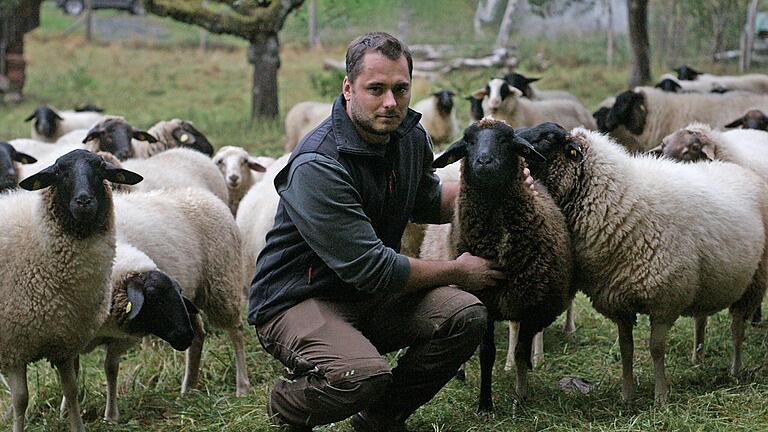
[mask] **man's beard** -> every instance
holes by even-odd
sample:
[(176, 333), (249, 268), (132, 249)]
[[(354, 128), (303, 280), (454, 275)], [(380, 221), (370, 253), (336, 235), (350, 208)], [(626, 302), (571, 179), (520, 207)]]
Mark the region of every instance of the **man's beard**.
[[(352, 120), (357, 126), (359, 128), (369, 134), (379, 136), (387, 136), (392, 132), (396, 130), (402, 122), (402, 121), (390, 128), (383, 130), (374, 126), (375, 115), (370, 117), (369, 117), (363, 112), (359, 110), (355, 104), (352, 104), (350, 108)], [(388, 112), (384, 115), (398, 115), (395, 110)]]

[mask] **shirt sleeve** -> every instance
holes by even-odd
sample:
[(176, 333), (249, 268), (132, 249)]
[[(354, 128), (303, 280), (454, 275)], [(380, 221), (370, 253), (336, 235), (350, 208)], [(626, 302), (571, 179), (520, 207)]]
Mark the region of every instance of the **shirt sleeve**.
[(408, 258), (385, 246), (376, 234), (362, 207), (360, 195), (353, 186), (351, 177), (338, 162), (326, 156), (314, 153), (299, 155), (292, 163), (285, 184), (277, 185), (277, 190), (291, 219), (304, 239), (320, 258), (344, 281), (362, 291), (369, 292), (400, 291), (405, 286), (410, 270)]
[(441, 182), (432, 165), (434, 157), (431, 140), (427, 134), (427, 140), (425, 145), (424, 158), (422, 162), (422, 175), (420, 179), (416, 194), (416, 205), (411, 216), (411, 221), (415, 223), (441, 223), (440, 211), (441, 197)]

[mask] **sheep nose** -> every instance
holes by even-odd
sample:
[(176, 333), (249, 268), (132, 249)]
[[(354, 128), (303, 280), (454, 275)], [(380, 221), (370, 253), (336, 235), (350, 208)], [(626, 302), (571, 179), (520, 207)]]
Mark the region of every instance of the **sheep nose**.
[(481, 165), (488, 165), (492, 163), (492, 157), (489, 155), (485, 154), (480, 156), (479, 156), (477, 160), (477, 163)]
[(84, 207), (88, 205), (92, 202), (93, 198), (90, 196), (85, 194), (81, 194), (81, 195), (76, 196), (75, 201), (79, 207)]
[(231, 182), (235, 182), (239, 180), (239, 177), (236, 175), (230, 175), (229, 177), (229, 181)]

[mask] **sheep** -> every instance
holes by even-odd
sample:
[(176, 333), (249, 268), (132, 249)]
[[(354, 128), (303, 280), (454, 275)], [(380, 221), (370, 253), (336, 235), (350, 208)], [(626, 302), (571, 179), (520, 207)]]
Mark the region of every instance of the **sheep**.
[[(117, 404), (117, 381), (121, 357), (129, 349), (137, 344), (141, 336), (152, 334), (166, 341), (176, 350), (183, 351), (190, 347), (194, 335), (190, 317), (198, 312), (195, 306), (187, 299), (181, 295), (181, 289), (177, 281), (157, 269), (156, 264), (143, 253), (131, 245), (117, 242), (114, 262), (111, 273), (111, 299), (108, 317), (91, 341), (81, 351), (81, 355), (90, 352), (100, 345), (105, 347), (106, 355), (104, 366), (107, 382), (106, 406), (104, 414), (104, 420), (115, 423), (119, 420), (119, 410)], [(63, 396), (61, 406), (62, 414), (67, 413), (67, 399)], [(76, 372), (79, 367), (76, 361)]]
[(503, 78), (507, 83), (521, 91), (524, 97), (533, 100), (547, 100), (558, 99), (571, 100), (575, 102), (582, 103), (572, 94), (563, 90), (548, 90), (534, 89), (530, 84), (541, 79), (539, 78), (529, 78), (517, 73), (505, 74)]
[(685, 86), (682, 81), (689, 81), (693, 83), (701, 83), (705, 85), (709, 85), (721, 87), (730, 90), (738, 90), (765, 94), (768, 93), (768, 75), (764, 74), (748, 74), (733, 76), (724, 76), (708, 74), (699, 72), (688, 66), (683, 65), (674, 69), (678, 74), (678, 79), (681, 80), (681, 85)]
[(598, 131), (604, 133), (608, 132), (606, 124), (608, 114), (615, 102), (615, 97), (608, 97), (601, 102), (598, 106), (598, 108), (592, 115), (595, 120)]
[(663, 137), (696, 120), (720, 128), (749, 109), (768, 110), (768, 96), (743, 92), (729, 92), (725, 94), (700, 94), (694, 93), (672, 94), (648, 87), (639, 87), (619, 94), (606, 119), (606, 127), (612, 136), (618, 140), (631, 152), (644, 152), (658, 145)]
[[(680, 315), (693, 316), (700, 322), (707, 316), (725, 308), (731, 308), (733, 351), (730, 370), (733, 375), (739, 374), (745, 320), (759, 305), (765, 291), (768, 266), (768, 250), (766, 246), (766, 225), (768, 221), (768, 197), (765, 192), (768, 185), (752, 171), (729, 163), (684, 164), (644, 155), (633, 156), (607, 136), (576, 127), (570, 134), (556, 125), (551, 125), (551, 132), (528, 138), (547, 161), (529, 160), (533, 176), (542, 182), (563, 212), (570, 230), (575, 262), (575, 283), (590, 299), (596, 310), (617, 324), (623, 371), (622, 397), (627, 400), (634, 396), (632, 328), (638, 313), (649, 314), (651, 324), (650, 349), (655, 371), (655, 402), (662, 405), (669, 399), (664, 362), (667, 332)], [(696, 325), (694, 354), (704, 330)], [(701, 217), (701, 209), (707, 209), (707, 217)]]
[(726, 88), (717, 82), (711, 81), (698, 82), (700, 81), (679, 81), (669, 74), (663, 74), (660, 80), (654, 87), (666, 92), (681, 93), (725, 93), (734, 90), (743, 90), (745, 89), (733, 88)]
[(434, 145), (441, 145), (449, 142), (458, 131), (458, 125), (454, 108), (454, 103), (453, 98), (456, 93), (446, 90), (442, 90), (432, 94), (431, 96), (414, 104), (413, 109), (422, 114), (420, 122), (422, 126), (426, 129)]
[[(140, 250), (156, 263), (159, 270), (178, 280), (184, 296), (190, 299), (196, 308), (205, 314), (211, 324), (228, 332), (234, 349), (236, 377), (236, 396), (247, 395), (250, 385), (246, 368), (241, 313), (242, 263), (241, 242), (237, 226), (226, 204), (209, 192), (192, 188), (158, 190), (142, 193), (115, 194), (115, 223), (118, 241), (130, 244)], [(200, 315), (193, 317), (194, 339), (186, 355), (186, 365), (181, 393), (186, 394), (197, 385), (202, 351), (205, 336)], [(185, 149), (173, 149), (162, 154), (174, 151), (193, 151)]]
[(289, 154), (296, 146), (301, 139), (331, 114), (332, 104), (312, 101), (304, 101), (296, 104), (290, 109), (286, 115), (285, 121), (286, 139), (284, 146), (284, 151)]
[(112, 195), (104, 180), (119, 183), (136, 183), (142, 179), (136, 174), (107, 164), (98, 156), (84, 150), (77, 150), (60, 157), (53, 165), (20, 182), (20, 187), (27, 190), (46, 189), (41, 193), (12, 192), (0, 198), (1, 250), (7, 251), (0, 263), (0, 371), (8, 378), (14, 415), (13, 432), (23, 432), (28, 398), (26, 371), (29, 363), (46, 358), (57, 368), (63, 392), (69, 400), (70, 431), (84, 431), (77, 395), (74, 360), (107, 316), (110, 271), (115, 252), (115, 231)]
[(743, 116), (725, 125), (726, 128), (732, 128), (741, 127), (745, 129), (753, 129), (757, 130), (768, 131), (768, 117), (761, 110), (748, 110)]
[(183, 188), (191, 187), (209, 191), (225, 203), (230, 202), (226, 183), (216, 166), (210, 158), (197, 151), (186, 148), (172, 148), (145, 159), (128, 159), (123, 162), (123, 167), (141, 174), (144, 178), (143, 182), (131, 189), (145, 192), (160, 189)]
[(94, 112), (58, 111), (54, 108), (48, 105), (40, 105), (23, 121), (27, 122), (35, 120), (32, 125), (31, 136), (32, 139), (45, 142), (54, 142), (61, 136), (72, 130), (84, 128), (89, 128), (99, 121), (106, 117), (102, 113)]
[(169, 149), (180, 147), (189, 148), (195, 150), (208, 156), (213, 156), (214, 152), (213, 147), (205, 135), (195, 128), (192, 122), (175, 118), (167, 121), (160, 121), (148, 129), (148, 133), (156, 139), (156, 141), (142, 140), (133, 139), (132, 144), (133, 149), (131, 158), (145, 159)]
[(0, 141), (0, 193), (17, 188), (21, 169), (19, 164), (29, 164), (38, 161), (33, 157), (17, 150), (8, 142)]
[(87, 150), (94, 152), (100, 151), (104, 151), (112, 153), (121, 161), (135, 157), (135, 151), (132, 142), (139, 141), (145, 141), (149, 143), (156, 143), (157, 139), (151, 134), (142, 130), (135, 128), (127, 122), (124, 118), (120, 117), (110, 116), (96, 123), (88, 132), (82, 142)]
[(484, 114), (505, 121), (513, 127), (532, 126), (545, 121), (554, 121), (569, 127), (584, 126), (591, 129), (596, 129), (595, 121), (587, 109), (580, 103), (568, 100), (555, 100), (533, 101), (522, 97), (523, 93), (510, 85), (502, 79), (495, 78), (490, 80), (484, 89), (476, 91), (473, 95), (478, 98), (483, 97), (482, 105)]
[(496, 262), (508, 278), (504, 283), (474, 293), (488, 309), (490, 320), (480, 348), (481, 386), (478, 411), (492, 411), (491, 386), (492, 372), (495, 356), (494, 321), (504, 319), (519, 323), (518, 341), (515, 352), (516, 366), (516, 394), (521, 401), (526, 395), (527, 368), (531, 368), (531, 350), (534, 336), (550, 324), (565, 310), (575, 294), (571, 282), (571, 254), (568, 230), (563, 216), (553, 200), (541, 187), (536, 194), (521, 182), (525, 162), (521, 156), (536, 154), (530, 144), (515, 133), (514, 129), (503, 122), (485, 119), (465, 129), (463, 137), (435, 160), (433, 166), (441, 167), (462, 158), (460, 190), (455, 203), (454, 217), (450, 229), (450, 249), (454, 257), (467, 252)]
[(213, 156), (213, 161), (218, 168), (226, 183), (228, 190), (228, 203), (233, 216), (236, 215), (239, 204), (242, 199), (248, 191), (256, 182), (260, 181), (267, 166), (272, 163), (276, 159), (267, 157), (252, 157), (246, 150), (241, 147), (231, 146), (224, 146)]
[(470, 102), (470, 124), (475, 121), (480, 120), (484, 117), (483, 106), (482, 108), (483, 97), (475, 97), (474, 95), (470, 95), (465, 97), (464, 99)]
[(252, 187), (241, 201), (235, 218), (241, 236), (243, 253), (242, 280), (246, 295), (255, 273), (256, 259), (266, 243), (266, 234), (273, 225), (279, 199), (274, 183), (275, 176), (286, 166), (290, 153), (279, 158), (268, 167), (261, 180)]

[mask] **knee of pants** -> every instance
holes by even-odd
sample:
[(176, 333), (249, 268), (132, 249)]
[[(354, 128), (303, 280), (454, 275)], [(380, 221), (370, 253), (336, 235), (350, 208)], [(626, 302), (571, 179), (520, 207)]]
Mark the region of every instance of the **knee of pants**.
[(356, 373), (350, 375), (334, 376), (326, 376), (327, 384), (317, 389), (318, 401), (325, 400), (325, 404), (336, 406), (338, 410), (345, 412), (344, 416), (350, 415), (365, 408), (373, 402), (381, 398), (392, 381), (391, 372), (387, 366), (386, 370)]
[(467, 307), (458, 312), (449, 319), (443, 326), (447, 333), (446, 336), (464, 336), (465, 338), (472, 339), (477, 342), (484, 333), (487, 325), (488, 317), (487, 309), (483, 305), (479, 304)]

